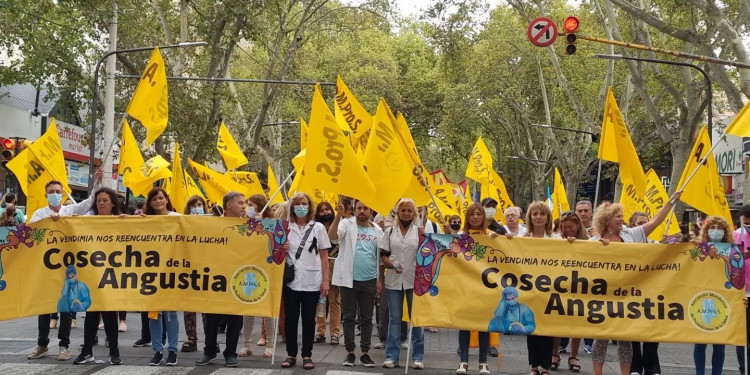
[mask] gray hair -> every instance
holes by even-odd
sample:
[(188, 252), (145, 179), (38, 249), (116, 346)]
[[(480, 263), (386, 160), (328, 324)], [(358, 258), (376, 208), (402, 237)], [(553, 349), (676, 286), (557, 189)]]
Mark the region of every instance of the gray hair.
[(508, 207), (504, 212), (504, 215), (506, 215), (511, 211), (515, 211), (520, 218), (522, 212), (520, 208), (515, 206), (510, 206), (512, 207)]
[(235, 191), (229, 191), (231, 192), (226, 193), (224, 197), (223, 198), (223, 207), (226, 208), (227, 204), (232, 201), (239, 197), (244, 201), (245, 197), (242, 193)]
[(593, 208), (593, 205), (591, 201), (587, 200), (581, 200), (576, 203), (576, 208), (581, 205), (587, 205), (591, 208)]

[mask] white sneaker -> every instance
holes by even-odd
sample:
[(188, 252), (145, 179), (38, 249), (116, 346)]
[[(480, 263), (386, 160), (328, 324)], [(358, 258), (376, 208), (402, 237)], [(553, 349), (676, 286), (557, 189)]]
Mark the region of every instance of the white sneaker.
[(468, 363), (464, 362), (460, 362), (456, 372), (457, 375), (466, 375), (468, 370)]
[(372, 347), (375, 349), (384, 349), (385, 347), (385, 342), (381, 341), (379, 342)]
[(479, 374), (482, 375), (490, 375), (490, 372), (487, 364), (485, 363), (480, 363), (479, 366)]
[(397, 367), (397, 365), (394, 360), (390, 359), (386, 359), (383, 364), (383, 368), (387, 368), (391, 369)]
[(405, 342), (401, 342), (400, 347), (401, 350), (408, 350), (409, 348), (408, 344), (404, 341)]
[(64, 361), (69, 360), (71, 356), (68, 348), (66, 347), (60, 347), (60, 351), (58, 356), (57, 359), (59, 361)]
[(629, 375), (640, 375), (640, 373), (638, 372), (631, 372), (631, 374)]
[(422, 361), (418, 360), (413, 362), (413, 368), (416, 369), (424, 369), (424, 363)]

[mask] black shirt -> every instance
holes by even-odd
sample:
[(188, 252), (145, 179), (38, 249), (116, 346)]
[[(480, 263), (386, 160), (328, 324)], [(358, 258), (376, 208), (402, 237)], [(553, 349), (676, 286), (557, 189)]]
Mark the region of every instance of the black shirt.
[(494, 220), (492, 220), (492, 221), (488, 227), (488, 229), (493, 231), (498, 234), (502, 235), (506, 235), (507, 231), (504, 226), (500, 224)]

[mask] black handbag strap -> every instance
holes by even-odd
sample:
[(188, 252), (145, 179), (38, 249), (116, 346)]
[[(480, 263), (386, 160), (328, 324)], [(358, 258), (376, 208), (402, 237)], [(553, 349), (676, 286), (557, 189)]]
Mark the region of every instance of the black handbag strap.
[(313, 220), (311, 223), (310, 221), (310, 226), (306, 232), (304, 234), (297, 251), (295, 255), (295, 260), (299, 259), (301, 255), (302, 251), (307, 240), (314, 227), (315, 223)]

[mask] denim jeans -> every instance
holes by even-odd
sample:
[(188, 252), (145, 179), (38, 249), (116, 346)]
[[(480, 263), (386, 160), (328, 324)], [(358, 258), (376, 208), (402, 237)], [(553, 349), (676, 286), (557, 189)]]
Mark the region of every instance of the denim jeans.
[[(721, 375), (725, 356), (725, 346), (714, 344), (711, 363), (711, 375)], [(696, 375), (705, 375), (706, 349), (708, 344), (695, 344), (693, 353), (696, 370)]]
[[(398, 363), (399, 359), (401, 340), (402, 342), (401, 330), (403, 311), (403, 302), (404, 296), (406, 296), (409, 313), (411, 313), (413, 289), (401, 290), (396, 290), (386, 289), (386, 295), (388, 300), (389, 316), (389, 325), (386, 343), (386, 358), (394, 361)], [(412, 327), (412, 361), (423, 361), (424, 355), (424, 333), (422, 327)]]
[(178, 316), (176, 311), (165, 311), (159, 313), (158, 319), (149, 319), (149, 327), (151, 335), (152, 346), (155, 352), (162, 352), (164, 348), (164, 343), (162, 339), (163, 319), (165, 320), (167, 333), (168, 347), (168, 351), (173, 352), (177, 352), (179, 325)]

